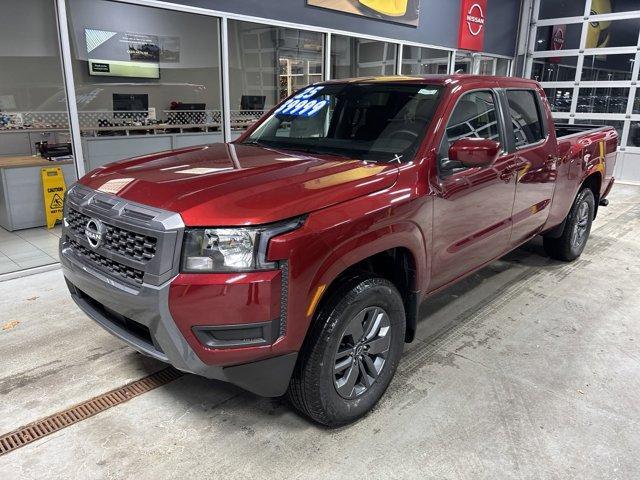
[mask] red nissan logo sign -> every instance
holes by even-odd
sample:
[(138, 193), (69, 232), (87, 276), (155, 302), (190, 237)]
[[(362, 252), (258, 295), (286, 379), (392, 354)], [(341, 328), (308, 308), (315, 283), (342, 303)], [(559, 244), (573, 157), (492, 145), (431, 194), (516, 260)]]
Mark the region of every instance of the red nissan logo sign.
[(477, 51), (483, 51), (484, 45), (484, 37), (487, 18), (487, 0), (462, 0), (461, 10), (461, 14), (459, 30), (458, 48), (466, 50)]
[(485, 22), (485, 18), (484, 13), (482, 7), (478, 3), (474, 3), (469, 10), (466, 17), (467, 26), (471, 35), (476, 36), (480, 35), (484, 27)]
[(552, 32), (552, 46), (553, 50), (563, 50), (565, 45), (566, 29), (566, 25), (554, 25)]

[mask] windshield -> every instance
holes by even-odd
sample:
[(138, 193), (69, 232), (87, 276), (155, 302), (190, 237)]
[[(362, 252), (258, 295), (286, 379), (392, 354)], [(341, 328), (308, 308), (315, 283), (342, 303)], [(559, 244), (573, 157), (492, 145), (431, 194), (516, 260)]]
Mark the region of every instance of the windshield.
[(303, 151), (320, 154), (333, 154), (357, 159), (380, 161), (408, 161), (412, 159), (437, 108), (443, 87), (430, 85), (409, 85), (397, 84), (331, 84), (308, 87), (286, 101), (243, 142), (247, 144), (257, 144), (269, 147)]

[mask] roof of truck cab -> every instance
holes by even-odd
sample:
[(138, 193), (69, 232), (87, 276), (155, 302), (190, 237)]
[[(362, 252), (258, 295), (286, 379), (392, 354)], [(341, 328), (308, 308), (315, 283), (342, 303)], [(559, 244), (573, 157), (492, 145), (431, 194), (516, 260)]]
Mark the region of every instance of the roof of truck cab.
[(425, 75), (407, 76), (403, 75), (366, 77), (357, 77), (353, 78), (329, 80), (317, 83), (321, 84), (367, 83), (374, 84), (400, 84), (404, 83), (421, 84), (437, 84), (444, 85), (453, 84), (461, 82), (497, 82), (502, 86), (521, 86), (526, 85), (530, 87), (537, 87), (538, 83), (534, 80), (514, 77), (505, 77), (461, 74), (455, 74), (451, 75)]

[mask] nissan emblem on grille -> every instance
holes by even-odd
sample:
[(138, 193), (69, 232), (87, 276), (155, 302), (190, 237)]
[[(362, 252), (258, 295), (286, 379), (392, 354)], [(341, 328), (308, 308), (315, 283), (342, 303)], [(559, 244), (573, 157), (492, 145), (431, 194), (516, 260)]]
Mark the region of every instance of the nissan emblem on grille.
[(85, 229), (85, 235), (88, 241), (90, 246), (94, 249), (96, 249), (102, 244), (103, 236), (106, 230), (104, 224), (100, 220), (91, 218), (87, 223)]

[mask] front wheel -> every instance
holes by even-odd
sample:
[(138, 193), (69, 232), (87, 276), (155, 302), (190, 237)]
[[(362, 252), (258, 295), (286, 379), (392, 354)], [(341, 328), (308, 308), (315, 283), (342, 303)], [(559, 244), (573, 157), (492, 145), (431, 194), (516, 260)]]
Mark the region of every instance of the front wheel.
[(401, 295), (392, 283), (382, 278), (370, 277), (356, 279), (343, 286), (330, 298), (317, 315), (295, 370), (289, 387), (288, 396), (294, 406), (305, 415), (322, 424), (335, 427), (351, 423), (368, 412), (383, 395), (395, 373), (402, 352), (405, 335), (405, 313)]
[(586, 245), (591, 230), (595, 209), (595, 199), (593, 193), (590, 189), (586, 188), (579, 192), (567, 217), (564, 229), (562, 235), (557, 238), (543, 237), (543, 243), (544, 249), (549, 256), (557, 260), (566, 261), (573, 261), (581, 255)]

